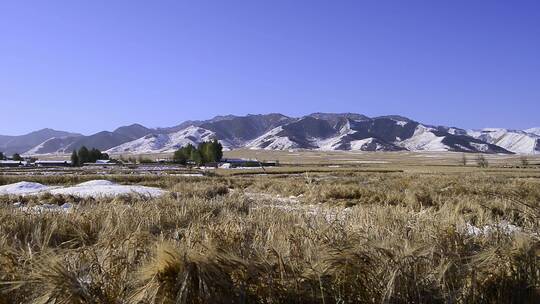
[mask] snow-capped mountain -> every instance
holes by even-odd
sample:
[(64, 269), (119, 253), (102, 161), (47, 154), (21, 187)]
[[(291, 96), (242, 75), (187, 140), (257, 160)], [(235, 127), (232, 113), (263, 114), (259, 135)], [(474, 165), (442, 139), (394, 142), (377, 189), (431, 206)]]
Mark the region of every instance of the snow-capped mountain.
[(0, 135), (0, 151), (7, 155), (10, 155), (14, 153), (18, 153), (21, 154), (30, 149), (44, 142), (45, 141), (54, 137), (62, 138), (65, 137), (77, 137), (82, 135), (76, 133), (72, 133), (63, 131), (59, 131), (51, 129), (43, 129), (41, 130), (18, 136), (4, 136)]
[(70, 153), (73, 149), (70, 147), (77, 141), (78, 137), (54, 137), (49, 139), (36, 146), (24, 153), (24, 155), (29, 155), (56, 154), (65, 154)]
[(283, 126), (276, 128), (248, 143), (246, 147), (253, 149), (279, 150), (300, 148), (307, 149), (332, 150), (390, 151), (408, 150), (413, 151), (446, 151), (469, 152), (498, 153), (509, 153), (509, 151), (495, 145), (455, 132), (449, 133), (447, 129), (428, 126), (400, 116), (389, 116), (377, 117), (372, 119), (364, 117), (357, 119), (344, 116), (338, 121), (332, 121), (308, 116)]
[(119, 145), (139, 138), (154, 131), (137, 124), (133, 124), (133, 125), (121, 127), (112, 132), (106, 131), (99, 132), (88, 136), (84, 136), (79, 134), (74, 134), (68, 133), (68, 136), (57, 136), (51, 137), (34, 146), (24, 153), (24, 155), (32, 156), (33, 155), (56, 154), (66, 154), (78, 149), (83, 146), (100, 149), (101, 150), (106, 150)]
[(467, 131), (468, 135), (488, 143), (496, 145), (518, 154), (540, 154), (540, 136), (535, 134), (535, 129), (530, 129), (526, 131), (511, 130), (500, 128), (486, 128), (481, 130), (471, 130)]
[(535, 127), (537, 128), (532, 128), (524, 130), (525, 132), (533, 134), (540, 136), (540, 127)]
[[(190, 126), (175, 133), (165, 134), (150, 134), (136, 140), (128, 142), (108, 150), (106, 152), (111, 154), (132, 153), (156, 153), (173, 152), (184, 146), (191, 144), (196, 146), (199, 142), (208, 141), (217, 138), (215, 133), (211, 131), (198, 127)], [(227, 141), (221, 141), (226, 149), (228, 146)]]
[(540, 128), (534, 128), (523, 131), (515, 131), (504, 129), (467, 130), (455, 127), (435, 126), (424, 124), (402, 116), (394, 115), (370, 118), (364, 115), (352, 113), (315, 113), (298, 118), (272, 113), (273, 114), (237, 116), (231, 115), (220, 116), (207, 120), (188, 121), (171, 128), (150, 129), (138, 124), (119, 128), (112, 132), (103, 131), (89, 136), (67, 133), (72, 136), (52, 136), (28, 149), (26, 155), (35, 155), (57, 153), (68, 153), (83, 146), (100, 149), (112, 154), (123, 153), (146, 153), (171, 152), (188, 144), (195, 144), (215, 138), (222, 143), (225, 149), (236, 149), (240, 148), (278, 150), (301, 149), (379, 151), (446, 151), (484, 153), (517, 153), (540, 154)]

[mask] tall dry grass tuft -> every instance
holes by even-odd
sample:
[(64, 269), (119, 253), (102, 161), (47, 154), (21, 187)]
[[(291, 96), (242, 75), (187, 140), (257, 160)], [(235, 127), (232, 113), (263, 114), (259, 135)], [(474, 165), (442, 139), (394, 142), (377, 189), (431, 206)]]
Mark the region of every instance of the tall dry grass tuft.
[(139, 303), (147, 301), (151, 303), (233, 303), (239, 298), (233, 279), (234, 273), (242, 268), (240, 261), (225, 257), (213, 250), (205, 249), (203, 253), (195, 249), (176, 246), (169, 243), (159, 243), (154, 256), (142, 269), (139, 274), (139, 281), (142, 286), (138, 288), (130, 299), (131, 303)]

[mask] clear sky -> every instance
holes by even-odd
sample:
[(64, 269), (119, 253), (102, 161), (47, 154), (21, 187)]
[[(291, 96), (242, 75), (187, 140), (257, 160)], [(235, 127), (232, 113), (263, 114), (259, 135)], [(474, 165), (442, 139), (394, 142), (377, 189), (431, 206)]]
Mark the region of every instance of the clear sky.
[(367, 1), (312, 0), (222, 1), (175, 1), (95, 0), (38, 1), (2, 0), (0, 7), (0, 134), (15, 135), (46, 127), (88, 134), (136, 122), (151, 127), (175, 125), (187, 119), (205, 119), (220, 114), (236, 114), (280, 112), (288, 115), (299, 116), (315, 112), (356, 112), (368, 115), (399, 114), (427, 123), (473, 128), (490, 127), (527, 128), (540, 125), (540, 1), (425, 0)]

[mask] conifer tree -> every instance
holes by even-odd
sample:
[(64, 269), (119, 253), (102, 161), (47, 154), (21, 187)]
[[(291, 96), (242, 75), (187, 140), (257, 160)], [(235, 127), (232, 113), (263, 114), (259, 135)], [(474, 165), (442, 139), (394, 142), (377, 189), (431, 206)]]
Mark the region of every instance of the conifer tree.
[(83, 146), (79, 149), (78, 153), (79, 163), (81, 166), (82, 164), (90, 162), (90, 151), (84, 146)]
[(195, 164), (200, 165), (204, 162), (203, 161), (200, 151), (197, 149), (195, 149), (191, 151), (191, 155), (190, 158)]
[(24, 159), (19, 155), (21, 154), (15, 153), (12, 155), (12, 159), (15, 161), (21, 161)]
[(72, 153), (71, 158), (72, 167), (73, 166), (79, 166), (79, 158), (77, 153), (78, 152), (74, 150)]

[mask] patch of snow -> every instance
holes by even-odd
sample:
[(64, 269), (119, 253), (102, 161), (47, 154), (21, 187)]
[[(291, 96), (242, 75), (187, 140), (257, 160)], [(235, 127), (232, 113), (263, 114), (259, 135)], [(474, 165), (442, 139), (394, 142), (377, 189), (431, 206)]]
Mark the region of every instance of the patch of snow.
[(45, 147), (45, 145), (47, 142), (55, 139), (55, 137), (48, 139), (40, 144), (32, 148), (26, 152), (21, 155), (26, 156), (36, 155), (39, 154), (41, 150)]
[(15, 203), (14, 206), (15, 207), (22, 211), (27, 213), (38, 214), (50, 212), (62, 212), (67, 213), (71, 212), (74, 207), (73, 204), (69, 203), (64, 203), (64, 204), (60, 206), (51, 204), (44, 204), (27, 207), (19, 203)]
[[(342, 134), (335, 137), (332, 137), (327, 139), (319, 140), (315, 139), (314, 141), (315, 145), (319, 147), (319, 150), (326, 151), (332, 151), (336, 150), (339, 146), (343, 144), (343, 139), (349, 134)], [(354, 132), (356, 131), (351, 131)]]
[(481, 143), (477, 143), (471, 142), (470, 144), (477, 150), (483, 152), (487, 152), (489, 150), (489, 146), (487, 144)]
[(133, 185), (119, 185), (110, 181), (100, 180), (93, 181), (85, 182), (72, 187), (53, 187), (47, 186), (37, 183), (21, 182), (4, 186), (0, 186), (0, 195), (33, 195), (45, 193), (68, 195), (83, 197), (102, 197), (115, 196), (127, 194), (138, 194), (153, 197), (159, 197), (167, 192), (158, 188)]
[(396, 124), (400, 126), (404, 126), (408, 123), (405, 121), (396, 121)]
[(51, 188), (51, 187), (43, 185), (39, 183), (29, 182), (22, 181), (17, 183), (1, 186), (0, 187), (0, 195), (22, 195), (35, 194), (45, 192)]
[[(367, 138), (365, 139), (352, 141), (350, 142), (351, 148), (351, 150), (365, 150), (365, 147), (370, 144), (374, 141), (374, 138)], [(375, 151), (379, 151), (384, 149), (385, 148), (378, 144), (376, 144)]]
[(77, 186), (106, 186), (115, 185), (115, 183), (107, 180), (91, 180), (93, 181), (89, 181), (78, 184)]
[(107, 197), (131, 194), (136, 194), (153, 197), (159, 197), (167, 192), (159, 188), (133, 185), (119, 185), (108, 181), (98, 180), (97, 181), (93, 181), (82, 183), (72, 187), (61, 188), (50, 190), (51, 194), (71, 195), (81, 197)]
[(493, 225), (486, 225), (482, 227), (478, 227), (469, 223), (466, 223), (464, 231), (467, 235), (476, 236), (488, 235), (497, 232), (501, 232), (508, 235), (520, 232), (523, 230), (519, 227), (504, 221)]

